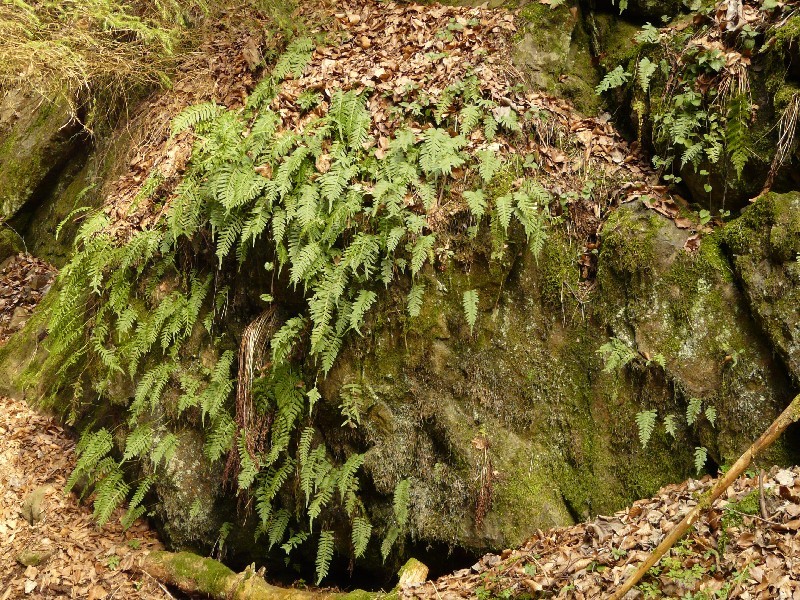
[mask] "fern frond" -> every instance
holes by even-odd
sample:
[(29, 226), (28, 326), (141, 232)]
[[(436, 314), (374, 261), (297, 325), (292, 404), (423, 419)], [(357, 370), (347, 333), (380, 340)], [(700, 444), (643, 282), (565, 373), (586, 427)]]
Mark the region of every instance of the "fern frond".
[(351, 540), (353, 545), (355, 558), (360, 558), (365, 554), (372, 532), (372, 526), (367, 518), (358, 516), (353, 519)]
[(334, 532), (327, 530), (320, 532), (320, 537), (318, 545), (316, 561), (315, 562), (317, 579), (316, 580), (317, 586), (328, 575), (330, 564), (333, 558), (334, 546)]
[(477, 290), (468, 290), (463, 293), (462, 304), (467, 322), (469, 324), (471, 334), (474, 330), (474, 327), (477, 319), (478, 307), (478, 294)]
[(640, 444), (641, 442), (643, 448), (646, 448), (654, 430), (657, 417), (657, 410), (648, 410), (637, 413), (635, 418), (638, 429)]

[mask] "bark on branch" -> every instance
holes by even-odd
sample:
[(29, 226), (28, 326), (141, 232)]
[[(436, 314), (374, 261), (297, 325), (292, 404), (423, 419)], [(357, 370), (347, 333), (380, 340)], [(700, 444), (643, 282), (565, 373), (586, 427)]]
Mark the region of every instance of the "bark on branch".
[(755, 456), (770, 446), (786, 429), (790, 425), (800, 419), (800, 395), (797, 395), (785, 410), (781, 413), (764, 433), (747, 449), (725, 475), (717, 481), (713, 488), (703, 494), (699, 501), (669, 533), (652, 553), (623, 584), (611, 597), (611, 600), (621, 600), (680, 538), (685, 534), (698, 519), (702, 511), (710, 507), (715, 500), (742, 474), (750, 464)]

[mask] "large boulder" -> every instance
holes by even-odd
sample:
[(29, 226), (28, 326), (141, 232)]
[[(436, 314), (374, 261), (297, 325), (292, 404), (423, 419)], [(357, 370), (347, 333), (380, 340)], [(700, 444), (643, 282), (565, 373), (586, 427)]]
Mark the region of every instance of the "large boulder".
[(723, 239), (732, 255), (736, 274), (748, 299), (751, 309), (765, 331), (772, 346), (786, 365), (796, 384), (800, 384), (800, 192), (784, 194), (767, 194), (744, 211), (743, 216), (727, 227)]

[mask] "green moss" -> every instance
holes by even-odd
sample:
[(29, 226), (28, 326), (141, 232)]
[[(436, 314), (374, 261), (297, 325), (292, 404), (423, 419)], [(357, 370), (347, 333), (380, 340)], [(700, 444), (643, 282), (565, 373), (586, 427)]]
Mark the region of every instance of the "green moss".
[(580, 273), (576, 261), (577, 249), (573, 247), (569, 239), (560, 231), (553, 231), (538, 260), (538, 267), (541, 273), (540, 282), (541, 296), (544, 304), (570, 314), (576, 302), (573, 294), (579, 287)]
[(800, 15), (794, 15), (779, 27), (775, 29), (774, 35), (776, 48), (780, 50), (786, 50), (793, 44), (797, 44), (800, 39)]
[(188, 552), (181, 552), (174, 555), (171, 562), (175, 572), (178, 577), (196, 581), (199, 589), (210, 595), (221, 597), (225, 594), (227, 589), (225, 583), (229, 582), (236, 574), (230, 569), (218, 561), (210, 559), (199, 558), (196, 554)]
[(654, 214), (646, 220), (638, 218), (633, 210), (624, 207), (612, 213), (603, 228), (600, 261), (601, 269), (610, 269), (618, 276), (629, 282), (641, 284), (649, 280), (654, 264), (654, 239), (664, 222)]
[(789, 83), (783, 83), (774, 94), (773, 104), (776, 111), (782, 111), (786, 109), (796, 96), (800, 94), (800, 86)]
[(526, 4), (519, 13), (514, 62), (529, 78), (534, 85), (550, 93), (571, 100), (578, 110), (588, 114), (597, 114), (601, 100), (594, 94), (594, 87), (599, 80), (598, 74), (592, 63), (589, 38), (583, 26), (579, 7), (563, 5), (554, 8), (536, 2)]

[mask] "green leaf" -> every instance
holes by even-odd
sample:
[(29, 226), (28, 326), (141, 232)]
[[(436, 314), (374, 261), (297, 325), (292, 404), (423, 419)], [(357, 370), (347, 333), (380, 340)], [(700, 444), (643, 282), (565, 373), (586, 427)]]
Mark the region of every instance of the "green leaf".
[(615, 69), (607, 73), (595, 89), (596, 94), (599, 95), (611, 89), (622, 86), (624, 84), (630, 79), (630, 74), (626, 72), (622, 66), (617, 66)]
[(664, 424), (666, 433), (670, 435), (674, 438), (676, 437), (677, 429), (677, 420), (674, 414), (669, 414), (664, 417)]
[(637, 413), (635, 418), (638, 429), (640, 442), (643, 448), (646, 448), (653, 432), (657, 418), (657, 410), (648, 410)]
[(639, 84), (643, 92), (647, 93), (650, 86), (650, 81), (657, 68), (656, 64), (652, 62), (645, 56), (639, 62), (637, 72)]
[(479, 220), (485, 213), (487, 206), (487, 204), (483, 190), (478, 189), (474, 191), (465, 191), (463, 194), (464, 199), (468, 206), (470, 211), (475, 218)]
[(368, 519), (364, 517), (355, 517), (353, 521), (352, 530), (352, 540), (355, 558), (361, 558), (365, 553), (372, 531), (372, 526)]
[(333, 558), (334, 546), (334, 535), (333, 531), (326, 530), (321, 532), (317, 552), (316, 563), (316, 584), (319, 585), (322, 580), (328, 575), (330, 564)]
[(691, 426), (695, 423), (702, 410), (702, 399), (696, 398), (691, 398), (687, 407), (686, 416), (687, 424)]
[(707, 460), (708, 453), (706, 447), (696, 447), (694, 453), (694, 464), (697, 474), (699, 475), (703, 469)]
[(714, 406), (708, 406), (705, 411), (705, 415), (712, 427), (715, 427), (717, 416), (717, 412)]
[(413, 285), (409, 293), (407, 303), (407, 308), (409, 315), (413, 318), (419, 316), (421, 310), (425, 289), (425, 285), (422, 281)]
[(470, 328), (471, 334), (474, 330), (474, 328), (477, 318), (479, 297), (477, 290), (468, 290), (463, 293), (462, 304), (465, 316)]

